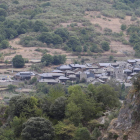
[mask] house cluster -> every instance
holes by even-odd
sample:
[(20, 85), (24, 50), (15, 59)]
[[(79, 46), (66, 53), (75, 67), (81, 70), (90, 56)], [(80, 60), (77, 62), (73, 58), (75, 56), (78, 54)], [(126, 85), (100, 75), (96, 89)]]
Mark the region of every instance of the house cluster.
[(35, 76), (38, 78), (38, 82), (42, 83), (55, 84), (60, 83), (64, 84), (68, 81), (74, 82), (79, 81), (83, 81), (89, 83), (95, 84), (96, 83), (100, 83), (104, 84), (105, 83), (112, 78), (117, 79), (115, 80), (121, 83), (121, 84), (124, 83), (126, 87), (128, 87), (132, 85), (131, 80), (133, 76), (140, 72), (140, 59), (136, 59), (132, 60), (122, 61), (117, 61), (114, 63), (96, 63), (90, 64), (88, 63), (83, 65), (79, 64), (76, 64), (62, 65), (58, 67), (54, 70), (50, 72), (46, 73), (39, 74), (35, 74), (32, 72), (20, 72), (15, 75), (15, 79), (29, 79)]

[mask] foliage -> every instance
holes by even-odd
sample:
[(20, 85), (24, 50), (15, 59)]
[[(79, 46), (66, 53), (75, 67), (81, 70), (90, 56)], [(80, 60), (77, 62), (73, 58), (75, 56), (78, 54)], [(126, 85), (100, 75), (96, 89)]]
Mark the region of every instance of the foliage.
[(128, 27), (124, 24), (121, 25), (121, 30), (124, 30), (122, 31), (126, 30), (126, 27)]
[(66, 121), (62, 122), (58, 122), (58, 123), (55, 127), (55, 131), (57, 139), (60, 140), (72, 140), (74, 138), (76, 129), (77, 129), (73, 124), (68, 122), (69, 121)]
[(49, 93), (50, 88), (49, 85), (48, 85), (45, 83), (38, 83), (36, 87), (37, 93), (41, 92), (45, 94)]
[(22, 68), (23, 67), (25, 63), (24, 60), (21, 55), (17, 55), (13, 58), (12, 63), (13, 61), (13, 66), (16, 68)]
[(16, 87), (15, 85), (10, 85), (12, 84), (8, 85), (8, 90), (13, 91), (17, 88)]
[(60, 120), (64, 118), (65, 116), (65, 112), (66, 98), (64, 97), (58, 97), (55, 101), (50, 107), (50, 111), (52, 116), (58, 120)]
[(53, 56), (49, 54), (44, 54), (42, 58), (41, 57), (41, 62), (45, 62), (46, 66), (51, 65), (49, 64), (53, 64), (56, 65), (65, 63), (66, 59), (66, 56), (64, 55), (55, 55)]
[(29, 82), (29, 84), (33, 84), (37, 82), (37, 78), (35, 77), (33, 77)]
[(66, 110), (66, 117), (68, 117), (70, 121), (72, 121), (75, 125), (79, 126), (78, 125), (81, 121), (83, 119), (82, 112), (81, 108), (77, 106), (74, 102), (71, 102), (67, 105)]
[(79, 39), (73, 36), (74, 37), (70, 37), (69, 41), (67, 42), (67, 46), (73, 50), (74, 51), (79, 51), (77, 50), (80, 45), (80, 43)]
[(101, 132), (100, 131), (96, 126), (92, 133), (92, 136), (93, 140), (99, 139), (97, 138), (102, 135), (101, 134)]
[(112, 56), (113, 55), (109, 56), (109, 61), (111, 61), (115, 58)]
[(120, 105), (118, 98), (117, 92), (115, 92), (113, 88), (108, 85), (99, 85), (96, 90), (97, 90), (97, 95), (96, 93), (97, 100), (98, 102), (102, 102), (104, 105), (104, 107), (107, 107), (112, 108)]
[(64, 43), (69, 37), (69, 31), (68, 33), (67, 29), (63, 28), (58, 28), (57, 31), (56, 29), (54, 33), (60, 36), (63, 40)]
[(27, 118), (34, 116), (35, 117), (41, 115), (42, 111), (38, 108), (38, 99), (34, 98), (36, 97), (31, 97), (27, 98), (26, 96), (26, 98), (22, 97), (18, 97), (18, 100), (17, 97), (12, 97), (10, 101), (10, 109), (13, 111), (8, 115), (13, 116), (21, 117), (20, 116), (21, 114), (25, 114), (23, 115)]
[(83, 128), (79, 128), (76, 130), (74, 140), (86, 140), (84, 139), (89, 140), (90, 140), (90, 134), (86, 127), (81, 127)]
[(102, 48), (104, 51), (108, 51), (110, 48), (109, 43), (107, 42), (102, 42)]
[(0, 139), (3, 140), (15, 140), (15, 138), (14, 133), (12, 129), (9, 129), (5, 128), (7, 129), (0, 128)]
[[(82, 120), (88, 121), (89, 120), (93, 117), (96, 117), (96, 113), (101, 111), (101, 110), (100, 106), (99, 108), (97, 107), (96, 109), (96, 105), (97, 105), (94, 99), (95, 98), (89, 98), (89, 96), (83, 93), (81, 87), (77, 85), (73, 86), (70, 86), (68, 89), (68, 93), (69, 91), (70, 97), (68, 99), (68, 103), (66, 107), (66, 115), (69, 119), (75, 123), (75, 125), (78, 125), (81, 121)], [(76, 111), (77, 113), (77, 114), (75, 113)]]
[(27, 119), (23, 116), (20, 116), (19, 119), (16, 115), (13, 119), (13, 122), (12, 120), (11, 125), (14, 131), (14, 135), (17, 137), (20, 137), (22, 129), (22, 125), (26, 120)]
[(48, 95), (48, 99), (52, 102), (56, 101), (54, 100), (57, 99), (58, 97), (65, 96), (65, 93), (64, 88), (61, 84), (57, 84), (59, 85), (52, 86), (49, 91)]
[(0, 45), (0, 48), (5, 49), (9, 47), (9, 42), (7, 40), (3, 40)]
[(44, 57), (41, 58), (41, 62), (45, 62), (47, 67), (49, 65), (53, 62), (53, 58), (50, 54), (46, 54), (42, 56)]
[(26, 139), (31, 140), (37, 139), (42, 140), (47, 139), (52, 140), (54, 136), (54, 128), (52, 126), (51, 122), (48, 120), (43, 119), (45, 118), (37, 117), (33, 117), (31, 118), (26, 122), (23, 124), (23, 128), (22, 133), (21, 135), (23, 140), (28, 140)]

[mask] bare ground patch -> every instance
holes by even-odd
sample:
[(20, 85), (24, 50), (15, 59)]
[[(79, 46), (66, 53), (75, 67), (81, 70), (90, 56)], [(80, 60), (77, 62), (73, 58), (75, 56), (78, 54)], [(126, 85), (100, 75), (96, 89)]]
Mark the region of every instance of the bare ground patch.
[(42, 56), (42, 53), (40, 52), (34, 51), (38, 48), (42, 49), (46, 49), (50, 52), (47, 52), (52, 55), (57, 54), (66, 55), (67, 57), (67, 63), (71, 63), (71, 59), (70, 61), (69, 56), (71, 56), (71, 53), (67, 53), (67, 52), (61, 49), (57, 49), (45, 47), (24, 47), (21, 45), (19, 45), (20, 38), (16, 38), (10, 41), (9, 42), (12, 47), (12, 49), (8, 49), (10, 48), (1, 51), (2, 54), (2, 51), (5, 55), (6, 53), (5, 60), (12, 60), (12, 58), (16, 55), (21, 55), (25, 58), (26, 58), (30, 60), (40, 60)]

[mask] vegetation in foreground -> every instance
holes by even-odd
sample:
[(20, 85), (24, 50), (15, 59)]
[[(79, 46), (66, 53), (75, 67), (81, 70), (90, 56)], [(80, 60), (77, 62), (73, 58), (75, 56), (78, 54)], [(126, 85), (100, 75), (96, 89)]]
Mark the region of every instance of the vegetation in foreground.
[[(0, 139), (7, 140), (33, 139), (42, 140), (45, 138), (52, 140), (63, 140), (61, 139), (68, 140), (66, 139), (73, 140), (81, 140), (81, 139), (85, 140), (85, 136), (89, 140), (91, 139), (96, 140), (101, 134), (101, 130), (106, 130), (109, 123), (109, 119), (105, 124), (101, 124), (97, 119), (102, 116), (106, 111), (111, 110), (115, 110), (117, 111), (120, 106), (120, 104), (118, 96), (119, 96), (118, 92), (108, 85), (101, 85), (95, 86), (90, 84), (87, 88), (82, 88), (78, 85), (74, 85), (69, 87), (68, 89), (63, 87), (62, 85), (49, 86), (45, 84), (39, 84), (37, 87), (37, 93), (33, 95), (18, 95), (10, 99), (9, 105), (0, 108), (2, 112), (0, 121), (1, 119)], [(116, 113), (111, 115), (116, 117)], [(40, 96), (41, 93), (44, 96)]]

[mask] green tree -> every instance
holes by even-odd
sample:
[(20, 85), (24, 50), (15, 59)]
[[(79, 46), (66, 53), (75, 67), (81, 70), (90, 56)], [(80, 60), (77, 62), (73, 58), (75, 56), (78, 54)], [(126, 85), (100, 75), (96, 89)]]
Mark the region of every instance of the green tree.
[(87, 88), (89, 92), (90, 97), (95, 97), (96, 93), (96, 88), (93, 84), (89, 84)]
[(51, 42), (55, 45), (58, 44), (62, 44), (63, 40), (62, 39), (59, 35), (54, 34), (53, 37), (53, 42)]
[(109, 43), (105, 41), (106, 42), (102, 42), (102, 43), (101, 46), (102, 44), (102, 48), (104, 51), (108, 51), (110, 48)]
[[(70, 95), (68, 99), (68, 105), (66, 105), (70, 108), (71, 106), (69, 105), (69, 103), (74, 105), (72, 106), (75, 106), (75, 109), (76, 107), (78, 111), (79, 110), (80, 114), (82, 111), (82, 115), (81, 119), (83, 118), (84, 121), (87, 121), (91, 119), (91, 118), (96, 116), (96, 111), (98, 110), (95, 110), (96, 104), (94, 99), (93, 98), (89, 98), (88, 94), (84, 94), (81, 88), (82, 87), (75, 85), (77, 86), (70, 86), (68, 89), (68, 91)], [(74, 115), (77, 115), (73, 113), (71, 113)], [(69, 115), (69, 112), (68, 113)]]
[(50, 65), (50, 63), (51, 65), (53, 61), (53, 57), (49, 54), (47, 54), (43, 55), (43, 57), (41, 58), (41, 62), (45, 62), (46, 66)]
[(64, 118), (65, 114), (66, 99), (65, 97), (64, 97), (58, 97), (52, 105), (51, 104), (50, 110), (51, 114), (55, 119), (60, 120)]
[(74, 140), (90, 140), (90, 134), (86, 127), (81, 127), (83, 128), (79, 128), (76, 130)]
[(13, 130), (9, 128), (10, 129), (5, 128), (7, 129), (0, 128), (0, 139), (3, 140), (15, 140), (14, 130), (13, 132)]
[(20, 137), (22, 129), (22, 127), (23, 123), (27, 120), (26, 119), (25, 117), (21, 115), (19, 118), (16, 116), (14, 117), (12, 122), (11, 123), (12, 129), (14, 129), (14, 134), (16, 137)]
[(132, 34), (131, 35), (129, 41), (130, 43), (135, 44), (139, 42), (140, 42), (140, 36), (139, 38), (138, 34), (134, 33)]
[(13, 58), (12, 62), (13, 60), (13, 66), (16, 68), (22, 68), (23, 67), (25, 63), (24, 60), (21, 55), (17, 55)]
[(48, 120), (43, 119), (45, 118), (37, 117), (33, 117), (31, 118), (27, 121), (27, 122), (23, 124), (23, 129), (21, 135), (23, 140), (43, 140), (47, 139), (48, 140), (52, 140), (54, 136), (54, 128), (52, 127), (52, 123)]
[(44, 42), (49, 45), (49, 44), (53, 43), (53, 34), (51, 33), (44, 32), (39, 36), (39, 40), (43, 42)]
[(33, 28), (35, 32), (41, 31), (46, 32), (48, 32), (48, 28), (46, 27), (45, 27), (44, 23), (40, 21), (36, 21), (34, 24), (34, 27)]
[(36, 117), (41, 115), (42, 114), (42, 110), (37, 106), (39, 106), (38, 101), (39, 100), (34, 97), (20, 97), (20, 96), (16, 98), (12, 98), (10, 101), (10, 108), (8, 109), (12, 110), (11, 112), (11, 116), (15, 116), (20, 117), (21, 114), (25, 114), (23, 115), (27, 118), (32, 117)]
[(54, 55), (53, 58), (53, 62), (51, 62), (55, 65), (61, 64), (65, 63), (66, 59), (66, 55)]
[(58, 123), (55, 127), (56, 138), (59, 140), (72, 140), (74, 138), (75, 132), (77, 128), (71, 123), (70, 122), (65, 120), (64, 122), (60, 122), (62, 121), (58, 122)]
[(1, 43), (0, 47), (3, 49), (5, 49), (9, 47), (9, 42), (7, 40), (3, 40)]
[(98, 86), (96, 90), (97, 90), (96, 99), (97, 97), (97, 102), (100, 102), (98, 103), (102, 102), (104, 105), (104, 107), (108, 107), (111, 108), (119, 106), (120, 104), (118, 97), (117, 91), (116, 93), (113, 88), (108, 85), (101, 85), (99, 86)]
[(68, 33), (67, 29), (63, 28), (58, 28), (60, 29), (57, 29), (54, 33), (59, 35), (63, 40), (64, 43), (69, 37), (69, 31)]
[(83, 118), (82, 112), (81, 108), (77, 106), (74, 102), (72, 102), (68, 103), (68, 105), (66, 107), (66, 112), (65, 113), (67, 118), (71, 121), (76, 125), (78, 126), (81, 121)]
[(92, 136), (93, 140), (97, 140), (100, 135), (101, 137), (101, 132), (100, 131), (96, 126), (92, 133)]
[(59, 85), (56, 85), (50, 88), (48, 95), (48, 100), (49, 100), (53, 103), (54, 103), (55, 99), (59, 98), (57, 97), (65, 96), (65, 92), (63, 86), (61, 84), (57, 84)]
[(95, 44), (93, 44), (90, 48), (91, 53), (92, 52), (96, 52), (94, 53), (98, 52), (97, 48), (98, 50), (98, 46)]
[(73, 51), (76, 51), (76, 49), (79, 45), (80, 47), (80, 43), (79, 39), (73, 36), (74, 37), (71, 37), (67, 43), (67, 45), (70, 49), (71, 47)]

